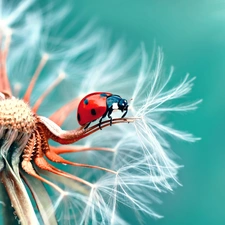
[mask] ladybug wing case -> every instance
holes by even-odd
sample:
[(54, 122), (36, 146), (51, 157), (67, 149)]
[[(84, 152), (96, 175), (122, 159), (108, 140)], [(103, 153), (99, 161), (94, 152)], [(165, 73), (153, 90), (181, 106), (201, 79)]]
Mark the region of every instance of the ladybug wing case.
[(80, 125), (84, 125), (100, 118), (106, 113), (107, 109), (107, 97), (113, 94), (110, 93), (96, 92), (97, 93), (93, 93), (86, 96), (81, 100), (78, 107), (77, 116), (78, 121)]

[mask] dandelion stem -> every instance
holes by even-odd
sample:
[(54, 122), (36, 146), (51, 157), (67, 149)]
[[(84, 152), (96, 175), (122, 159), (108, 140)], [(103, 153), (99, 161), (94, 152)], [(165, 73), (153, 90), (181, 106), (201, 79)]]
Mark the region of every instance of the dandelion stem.
[(21, 224), (35, 224), (33, 225), (39, 224), (36, 216), (29, 198), (25, 188), (22, 183), (20, 183), (13, 173), (11, 171), (8, 167), (0, 174), (1, 176), (1, 180), (3, 183), (6, 189), (11, 201), (12, 206), (13, 206), (16, 211), (18, 217), (19, 217)]
[(25, 94), (23, 98), (25, 102), (30, 102), (30, 97), (36, 82), (36, 81), (40, 74), (43, 68), (48, 60), (49, 57), (48, 54), (44, 54), (42, 57), (42, 58), (33, 76), (29, 85)]
[[(77, 128), (79, 129), (67, 131), (63, 130), (58, 126), (50, 120), (48, 118), (40, 116), (41, 117), (39, 117), (42, 123), (43, 127), (51, 132), (48, 134), (50, 135), (49, 138), (61, 144), (70, 144), (76, 142), (81, 139), (88, 136), (93, 133), (99, 130), (100, 130), (99, 125), (97, 124), (87, 129), (82, 128), (84, 127)], [(132, 118), (120, 118), (114, 119), (112, 120), (112, 124), (124, 123), (128, 123), (133, 122), (139, 118), (130, 117)], [(102, 122), (101, 128), (106, 128), (104, 127), (110, 126), (110, 120), (109, 120)]]
[(18, 225), (18, 223), (16, 219), (12, 216), (15, 210), (11, 207), (8, 206), (11, 206), (11, 202), (9, 198), (9, 196), (8, 196), (3, 184), (1, 182), (0, 187), (1, 201), (2, 201), (1, 203), (2, 207), (1, 205), (2, 212), (1, 210), (2, 215), (5, 215), (2, 218), (2, 220), (3, 224)]
[(115, 150), (111, 148), (97, 147), (92, 147), (76, 146), (62, 146), (58, 147), (50, 146), (51, 150), (55, 152), (57, 154), (74, 153), (78, 152), (93, 151), (99, 151), (114, 152)]
[(118, 173), (114, 171), (106, 168), (93, 165), (77, 163), (69, 161), (70, 160), (66, 160), (52, 151), (50, 150), (49, 150), (45, 152), (45, 156), (50, 160), (54, 162), (67, 164), (70, 165), (78, 167), (84, 167), (89, 168), (96, 169), (104, 171), (115, 174), (116, 174)]
[(4, 45), (3, 52), (5, 59), (7, 58), (10, 46), (12, 34), (12, 31), (10, 30), (8, 30), (6, 36)]
[(3, 49), (4, 50), (0, 50), (0, 84), (0, 92), (1, 92), (9, 96), (12, 96), (11, 88), (9, 82), (7, 74), (6, 63), (8, 53), (11, 41), (11, 37), (12, 33), (11, 30), (7, 32), (5, 39), (5, 43)]
[(41, 104), (47, 95), (62, 81), (65, 77), (65, 73), (63, 72), (61, 72), (58, 76), (57, 78), (52, 84), (39, 98), (36, 102), (32, 109), (35, 113), (36, 113)]
[(21, 169), (21, 175), (26, 184), (29, 188), (34, 198), (39, 210), (42, 217), (42, 219), (45, 225), (56, 225), (59, 223), (57, 223), (54, 211), (54, 207), (51, 200), (49, 195), (42, 182), (34, 177), (28, 175), (24, 172)]
[(31, 163), (29, 162), (23, 161), (22, 164), (22, 166), (25, 171), (26, 172), (32, 176), (43, 182), (44, 182), (52, 187), (61, 194), (65, 193), (64, 192), (63, 190), (53, 183), (38, 175), (33, 168)]
[(74, 182), (74, 180), (68, 179), (63, 176), (52, 173), (49, 173), (48, 171), (40, 169), (41, 168), (36, 167), (35, 169), (39, 172), (38, 173), (48, 177), (52, 180), (57, 180), (55, 181), (59, 182), (68, 188), (69, 188), (77, 192), (81, 193), (85, 195), (89, 195), (90, 191), (90, 188), (88, 191), (87, 186), (83, 186), (82, 184), (78, 182)]
[(65, 172), (59, 169), (58, 169), (50, 164), (42, 157), (37, 157), (33, 159), (35, 160), (34, 161), (37, 166), (41, 169), (46, 170), (55, 174), (63, 176), (76, 181), (80, 183), (82, 183), (92, 188), (93, 186), (93, 184), (83, 179), (73, 175)]

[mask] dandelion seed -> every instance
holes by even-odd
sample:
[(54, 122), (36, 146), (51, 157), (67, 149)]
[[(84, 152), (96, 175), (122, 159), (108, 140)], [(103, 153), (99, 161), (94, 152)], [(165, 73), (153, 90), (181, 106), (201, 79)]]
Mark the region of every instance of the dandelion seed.
[[(162, 122), (162, 116), (169, 112), (189, 111), (195, 109), (200, 101), (171, 107), (170, 101), (183, 97), (191, 91), (194, 79), (187, 75), (181, 83), (172, 88), (167, 88), (173, 73), (173, 67), (165, 79), (162, 79), (163, 54), (158, 48), (156, 58), (149, 59), (143, 47), (126, 61), (120, 58), (122, 46), (119, 42), (111, 48), (107, 48), (107, 43), (104, 43), (100, 32), (95, 35), (88, 26), (66, 43), (52, 39), (50, 35), (43, 38), (45, 42), (41, 46), (51, 42), (51, 46), (59, 49), (54, 52), (46, 49), (37, 47), (40, 42), (40, 30), (33, 36), (22, 35), (22, 31), (27, 29), (31, 33), (35, 28), (24, 23), (24, 17), (39, 18), (41, 14), (27, 9), (32, 5), (32, 1), (27, 1), (5, 11), (7, 15), (1, 13), (0, 28), (1, 41), (0, 60), (0, 161), (0, 176), (21, 224), (106, 224), (128, 224), (118, 210), (118, 205), (122, 204), (128, 209), (136, 213), (137, 219), (141, 221), (142, 214), (158, 218), (162, 217), (152, 209), (152, 203), (160, 201), (154, 196), (160, 192), (172, 191), (175, 185), (179, 183), (177, 176), (179, 166), (172, 159), (169, 154), (170, 146), (166, 138), (168, 135), (183, 140), (192, 142), (198, 140), (191, 135), (177, 130)], [(133, 99), (129, 104), (129, 110), (122, 108), (128, 113), (127, 117), (121, 118), (121, 114), (113, 113), (113, 118), (109, 120), (101, 120), (101, 128), (97, 121), (87, 128), (86, 124), (78, 126), (74, 112), (83, 96), (93, 92), (102, 91), (103, 86), (107, 92), (120, 94)], [(35, 68), (28, 67), (36, 60), (30, 62), (21, 56), (21, 49), (27, 52), (27, 56), (35, 55), (39, 60)], [(141, 66), (137, 76), (127, 80), (127, 75), (138, 63), (141, 58)], [(55, 23), (47, 21), (45, 25), (38, 21), (39, 25), (55, 31)], [(48, 17), (48, 13), (43, 14), (43, 22)], [(20, 41), (20, 47), (14, 45)], [(54, 95), (57, 101), (52, 101)], [(18, 70), (17, 63), (21, 66)]]

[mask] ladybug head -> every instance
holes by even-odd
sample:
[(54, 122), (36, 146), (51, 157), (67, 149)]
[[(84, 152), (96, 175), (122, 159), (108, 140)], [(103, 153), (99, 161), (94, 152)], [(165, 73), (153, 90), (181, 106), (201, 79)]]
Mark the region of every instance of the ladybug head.
[(126, 112), (128, 108), (128, 101), (125, 99), (123, 99), (121, 98), (118, 103), (118, 109), (122, 111), (123, 113), (124, 109)]

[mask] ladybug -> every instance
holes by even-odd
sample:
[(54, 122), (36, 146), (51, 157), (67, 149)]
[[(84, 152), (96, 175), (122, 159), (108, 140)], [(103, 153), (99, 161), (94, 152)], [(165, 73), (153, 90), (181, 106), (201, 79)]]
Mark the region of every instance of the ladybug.
[(107, 115), (110, 120), (110, 127), (112, 124), (112, 119), (111, 115), (114, 109), (115, 110), (119, 110), (124, 113), (121, 118), (125, 117), (128, 111), (128, 102), (126, 99), (122, 99), (119, 95), (115, 95), (107, 92), (96, 92), (89, 94), (82, 99), (78, 105), (77, 116), (78, 123), (82, 126), (86, 124), (87, 124), (84, 129), (88, 128), (88, 127), (91, 123), (92, 122), (100, 118), (99, 122), (99, 126), (100, 130), (101, 128), (102, 119), (106, 117)]

